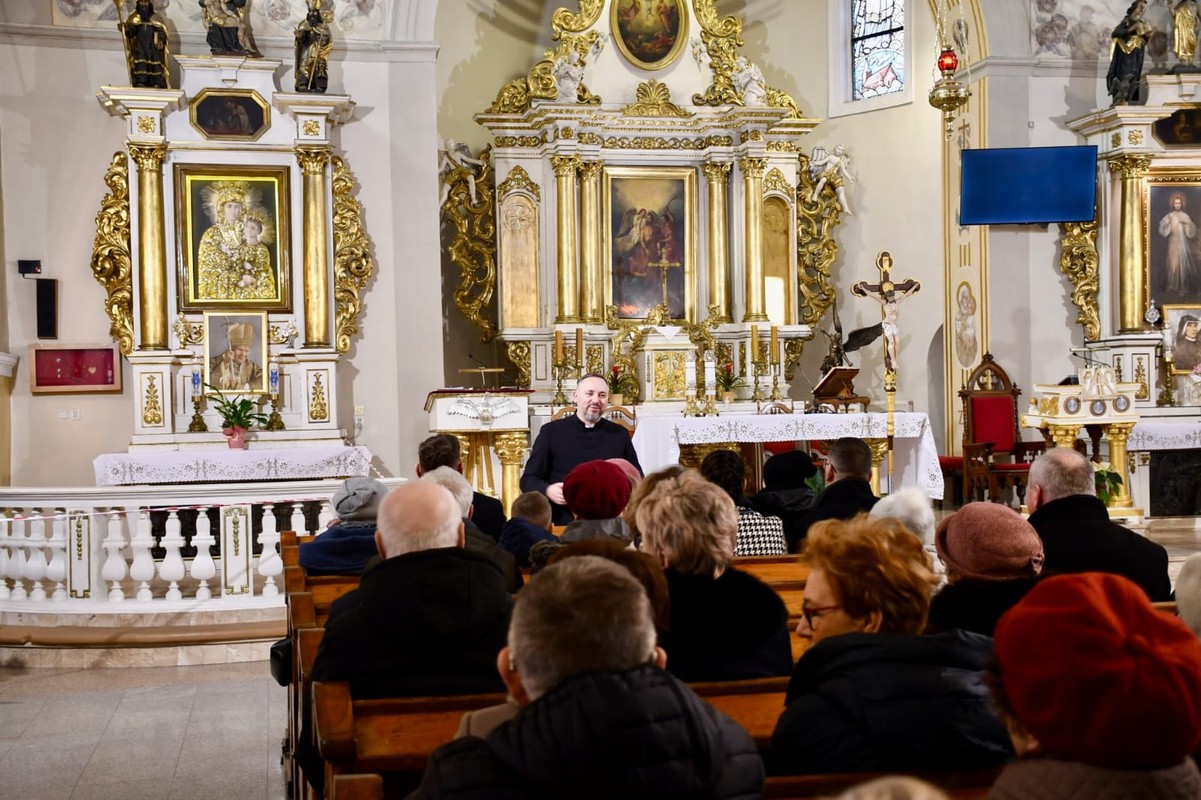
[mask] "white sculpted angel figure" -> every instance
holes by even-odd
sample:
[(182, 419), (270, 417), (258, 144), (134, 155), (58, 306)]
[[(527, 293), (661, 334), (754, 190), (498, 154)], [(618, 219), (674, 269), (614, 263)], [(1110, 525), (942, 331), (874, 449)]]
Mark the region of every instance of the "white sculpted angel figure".
[(742, 97), (744, 105), (748, 107), (761, 107), (767, 105), (767, 97), (766, 84), (760, 68), (742, 56), (738, 56), (735, 62), (735, 69), (731, 72), (731, 77), (737, 90)]
[(583, 81), (585, 67), (577, 51), (573, 50), (555, 62), (552, 72), (557, 82), (557, 94), (556, 101), (562, 103), (577, 103), (579, 87)]
[(472, 205), (476, 205), (478, 201), (476, 182), (478, 174), (475, 168), (484, 166), (482, 161), (471, 157), (469, 146), (464, 143), (459, 143), (452, 139), (446, 139), (444, 145), (444, 149), (440, 151), (439, 172), (442, 184), (439, 206), (445, 205), (453, 184), (447, 179), (456, 169), (463, 169), (467, 174), (467, 181)]
[(850, 157), (843, 145), (836, 145), (832, 153), (822, 146), (815, 147), (809, 164), (809, 171), (811, 178), (815, 183), (810, 200), (815, 201), (827, 183), (833, 188), (840, 204), (846, 214), (853, 215), (845, 190), (845, 182), (854, 182), (855, 178), (849, 172)]

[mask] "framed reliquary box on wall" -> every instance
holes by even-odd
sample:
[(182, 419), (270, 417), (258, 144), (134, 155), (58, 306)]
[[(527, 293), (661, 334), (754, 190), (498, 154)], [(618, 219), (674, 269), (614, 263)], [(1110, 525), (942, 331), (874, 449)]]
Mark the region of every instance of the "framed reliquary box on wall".
[(122, 393), (122, 376), (120, 356), (117, 345), (56, 344), (31, 344), (29, 353), (30, 369), (30, 386), (32, 394), (78, 393)]

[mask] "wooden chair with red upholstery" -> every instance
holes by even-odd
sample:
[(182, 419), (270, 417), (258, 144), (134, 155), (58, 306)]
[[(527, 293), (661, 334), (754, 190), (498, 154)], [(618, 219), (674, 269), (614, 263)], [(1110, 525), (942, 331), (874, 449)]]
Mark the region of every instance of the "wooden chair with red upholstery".
[(1024, 501), (1030, 462), (1047, 447), (1044, 441), (1022, 441), (1019, 425), (1018, 399), (1021, 393), (990, 353), (985, 353), (959, 392), (963, 405), (964, 436), (962, 455), (957, 457), (940, 456), (940, 465), (944, 473), (961, 476), (963, 502), (987, 498), (993, 502), (1002, 502), (1001, 493), (1012, 486), (1020, 502)]

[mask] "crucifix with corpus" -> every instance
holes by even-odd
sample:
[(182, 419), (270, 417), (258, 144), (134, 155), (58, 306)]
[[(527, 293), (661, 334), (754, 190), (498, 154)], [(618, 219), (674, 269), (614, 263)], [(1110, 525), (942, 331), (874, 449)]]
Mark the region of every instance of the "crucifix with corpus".
[(921, 289), (920, 283), (912, 278), (896, 283), (892, 282), (891, 271), (893, 263), (891, 255), (888, 251), (881, 251), (876, 260), (876, 266), (880, 273), (880, 281), (874, 285), (862, 280), (852, 285), (851, 292), (860, 297), (869, 297), (881, 304), (883, 317), (881, 326), (885, 344), (885, 373), (895, 375), (899, 353), (899, 329), (898, 324), (899, 302)]

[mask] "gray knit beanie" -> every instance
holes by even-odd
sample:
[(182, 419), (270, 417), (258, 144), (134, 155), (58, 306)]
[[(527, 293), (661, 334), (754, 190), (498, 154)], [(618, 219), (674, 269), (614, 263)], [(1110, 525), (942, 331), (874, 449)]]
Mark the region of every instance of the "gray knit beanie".
[(346, 521), (375, 521), (379, 505), (388, 490), (383, 484), (369, 477), (353, 477), (346, 480), (330, 501), (339, 520)]

